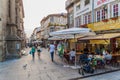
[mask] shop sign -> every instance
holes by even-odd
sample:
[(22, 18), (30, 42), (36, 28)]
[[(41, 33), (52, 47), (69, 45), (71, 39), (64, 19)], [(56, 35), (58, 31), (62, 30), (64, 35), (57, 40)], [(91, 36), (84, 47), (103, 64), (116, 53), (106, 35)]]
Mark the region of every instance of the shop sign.
[(86, 25), (94, 31), (106, 30), (115, 29), (120, 29), (120, 18), (117, 19), (119, 20), (111, 20), (110, 18), (108, 22), (102, 22), (104, 21), (93, 23), (94, 24), (90, 24)]
[(96, 0), (94, 1), (95, 7), (96, 8), (109, 3), (113, 1), (116, 1), (114, 0)]

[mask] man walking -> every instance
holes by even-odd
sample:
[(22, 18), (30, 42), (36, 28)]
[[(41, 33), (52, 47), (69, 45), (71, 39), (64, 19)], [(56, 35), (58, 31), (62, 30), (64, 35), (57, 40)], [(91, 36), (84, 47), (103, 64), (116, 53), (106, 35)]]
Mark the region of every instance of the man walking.
[(54, 55), (55, 47), (53, 43), (52, 42), (49, 46), (48, 52), (49, 51), (50, 51), (51, 59), (52, 63), (54, 60)]

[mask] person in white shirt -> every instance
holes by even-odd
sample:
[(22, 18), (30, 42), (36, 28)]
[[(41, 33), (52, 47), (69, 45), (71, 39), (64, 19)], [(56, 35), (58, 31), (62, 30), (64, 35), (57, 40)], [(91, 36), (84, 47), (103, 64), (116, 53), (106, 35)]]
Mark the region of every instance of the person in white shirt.
[(40, 45), (38, 45), (37, 50), (38, 55), (38, 59), (40, 59), (41, 51), (42, 51)]
[(72, 49), (69, 54), (70, 56), (70, 60), (71, 60), (75, 57), (76, 51), (75, 53), (75, 49)]
[(108, 50), (107, 50), (105, 55), (104, 56), (105, 60), (111, 60), (112, 58), (112, 56)]
[(48, 50), (50, 51), (51, 59), (52, 63), (54, 60), (54, 55), (55, 47), (53, 43), (52, 42), (49, 46), (49, 49)]

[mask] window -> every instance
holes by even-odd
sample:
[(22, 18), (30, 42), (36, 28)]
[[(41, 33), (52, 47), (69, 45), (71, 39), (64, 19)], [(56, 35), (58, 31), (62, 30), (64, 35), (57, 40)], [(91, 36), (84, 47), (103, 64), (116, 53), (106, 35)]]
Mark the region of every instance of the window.
[(89, 4), (90, 2), (90, 0), (85, 0), (85, 6)]
[(81, 24), (81, 18), (79, 17), (77, 18), (76, 19), (76, 25), (74, 26), (79, 27)]
[(97, 11), (97, 21), (100, 21), (100, 11)]
[(84, 24), (87, 24), (91, 22), (91, 15), (89, 14), (90, 15), (85, 15), (84, 18)]
[(54, 22), (54, 17), (51, 17), (50, 20), (50, 22)]
[(72, 12), (69, 16), (69, 21), (71, 25), (73, 22), (73, 15)]
[(51, 27), (50, 30), (50, 32), (53, 32), (55, 30), (54, 27)]
[(87, 16), (88, 15), (84, 16), (84, 24), (87, 24)]
[(119, 16), (118, 15), (118, 4), (114, 4), (116, 5), (113, 5), (113, 17)]
[(91, 15), (88, 15), (88, 23), (91, 23)]
[(81, 24), (81, 17), (79, 17), (79, 27)]
[(106, 19), (106, 13), (104, 9), (102, 11), (102, 20)]
[(77, 12), (80, 8), (80, 4), (76, 6), (76, 10)]

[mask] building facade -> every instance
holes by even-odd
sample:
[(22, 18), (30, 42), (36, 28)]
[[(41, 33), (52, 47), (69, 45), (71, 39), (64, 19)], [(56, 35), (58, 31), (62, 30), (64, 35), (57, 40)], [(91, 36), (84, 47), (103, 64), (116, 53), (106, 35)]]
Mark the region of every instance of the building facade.
[(33, 31), (33, 33), (31, 35), (31, 41), (32, 43), (36, 41), (37, 39), (37, 32), (39, 27), (36, 27)]
[[(74, 1), (68, 5), (73, 5), (70, 7), (73, 7), (74, 15), (74, 27), (77, 27), (90, 28), (98, 34), (107, 34), (116, 33), (120, 33), (120, 0), (73, 0)], [(118, 40), (115, 38), (110, 38), (110, 45), (112, 45), (111, 50), (115, 50), (114, 49), (116, 46), (116, 44), (120, 44), (119, 38)], [(69, 6), (67, 9), (67, 13), (70, 8)], [(71, 1), (72, 1), (72, 0), (68, 0), (65, 2)], [(69, 17), (68, 18), (70, 21)], [(67, 5), (65, 6), (67, 7)], [(69, 25), (70, 27), (70, 24)]]
[[(110, 23), (112, 19), (113, 21), (114, 22), (113, 18), (116, 18), (116, 16), (118, 21), (120, 14), (119, 10), (120, 12), (120, 1), (118, 0), (68, 0), (65, 2), (70, 4), (68, 6), (66, 3), (66, 9), (68, 13), (68, 16), (70, 16), (69, 13), (69, 8), (70, 10), (72, 6), (73, 7), (74, 15), (73, 20), (74, 18), (74, 23), (73, 23), (75, 27), (89, 27), (88, 24), (90, 24), (94, 23), (94, 27), (95, 26), (99, 26), (97, 25), (95, 25), (96, 23), (101, 22), (105, 23), (108, 22)], [(104, 29), (103, 29), (103, 27), (102, 27), (104, 24), (100, 27), (95, 27), (94, 29), (92, 28), (94, 31), (98, 30), (104, 30), (106, 28), (104, 26)], [(70, 23), (70, 17), (68, 17), (69, 21), (68, 19), (69, 23)], [(117, 23), (119, 22), (115, 22)], [(68, 25), (70, 26), (70, 24)], [(106, 29), (108, 29), (107, 27)]]
[(0, 34), (1, 32), (0, 37), (1, 35), (0, 40), (1, 41), (0, 44), (1, 44), (0, 47), (1, 51), (0, 49), (1, 53), (0, 51), (0, 61), (2, 61), (6, 59), (7, 58), (16, 57), (20, 57), (21, 53), (20, 55), (20, 50), (24, 47), (23, 45), (25, 42), (25, 35), (23, 23), (24, 13), (23, 4), (22, 0), (0, 0), (0, 31), (1, 29)]
[(42, 40), (45, 45), (46, 48), (47, 40), (50, 36), (49, 37), (49, 33), (55, 31), (62, 30), (66, 28), (67, 28), (67, 14), (66, 13), (63, 13), (59, 14), (51, 14), (46, 17), (44, 17), (41, 21), (41, 34)]
[(68, 0), (64, 3), (66, 4), (67, 16), (67, 28), (75, 27), (74, 26), (74, 0)]

